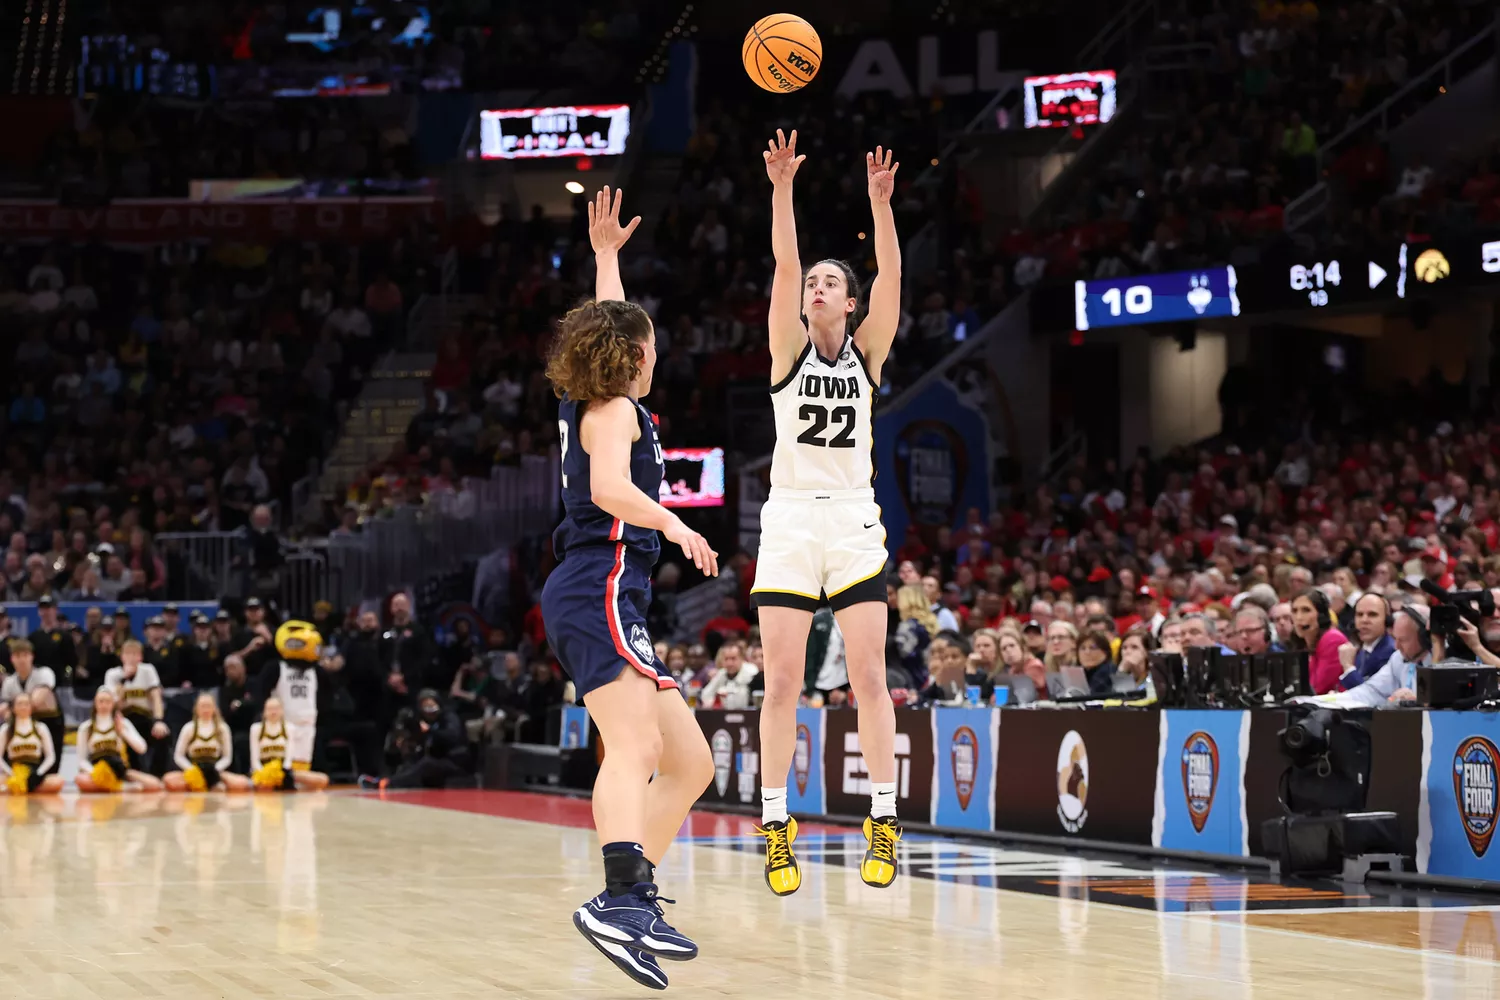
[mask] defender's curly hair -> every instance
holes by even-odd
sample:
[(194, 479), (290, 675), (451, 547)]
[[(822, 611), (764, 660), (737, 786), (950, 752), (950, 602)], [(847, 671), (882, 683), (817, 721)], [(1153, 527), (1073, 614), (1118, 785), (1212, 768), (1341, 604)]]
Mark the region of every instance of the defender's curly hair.
[(630, 302), (614, 300), (584, 302), (567, 313), (560, 322), (548, 356), (546, 374), (559, 398), (565, 395), (578, 402), (607, 399), (628, 394), (631, 383), (636, 379), (644, 354), (644, 343), (651, 333), (651, 322), (644, 310)]

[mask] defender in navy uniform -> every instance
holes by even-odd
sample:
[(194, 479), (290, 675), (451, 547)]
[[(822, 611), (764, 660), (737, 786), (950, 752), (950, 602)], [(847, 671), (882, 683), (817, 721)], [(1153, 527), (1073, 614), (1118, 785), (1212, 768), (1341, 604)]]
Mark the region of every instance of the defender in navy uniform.
[(641, 220), (619, 225), (620, 195), (605, 188), (589, 206), (589, 233), (597, 258), (596, 300), (573, 309), (561, 322), (548, 360), (547, 374), (558, 396), (564, 518), (553, 536), (559, 563), (546, 581), (540, 605), (549, 642), (599, 729), (606, 749), (593, 793), (593, 810), (603, 854), (606, 889), (574, 912), (574, 925), (584, 937), (638, 984), (660, 990), (669, 984), (657, 959), (687, 960), (697, 956), (696, 945), (664, 920), (654, 872), (691, 807), (715, 775), (709, 748), (673, 677), (656, 655), (646, 622), (652, 571), (660, 551), (659, 532), (676, 545), (707, 575), (717, 575), (717, 555), (703, 538), (657, 502), (664, 464), (654, 418), (638, 401), (650, 391), (656, 355), (654, 329), (644, 310), (624, 300), (617, 253)]

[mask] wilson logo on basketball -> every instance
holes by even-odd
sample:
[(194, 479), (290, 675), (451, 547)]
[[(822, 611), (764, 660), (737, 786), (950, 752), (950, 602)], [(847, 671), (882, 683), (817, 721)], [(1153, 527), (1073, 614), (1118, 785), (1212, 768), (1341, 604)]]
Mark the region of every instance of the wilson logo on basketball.
[(800, 796), (806, 794), (810, 771), (811, 751), (811, 736), (809, 727), (804, 724), (798, 724), (796, 728), (796, 739), (793, 764), (794, 778)]
[(1213, 805), (1220, 768), (1220, 755), (1215, 741), (1208, 733), (1197, 731), (1188, 736), (1183, 746), (1181, 764), (1183, 784), (1190, 820), (1196, 832), (1201, 833), (1208, 820)]
[(961, 810), (966, 811), (973, 795), (978, 759), (978, 741), (975, 732), (967, 726), (960, 726), (954, 732), (950, 747), (950, 759), (956, 791)]
[(1500, 760), (1500, 753), (1494, 743), (1483, 737), (1474, 736), (1467, 739), (1460, 744), (1454, 756), (1453, 773), (1455, 799), (1466, 836), (1476, 857), (1484, 857), (1495, 834), (1497, 818), (1496, 808), (1497, 764)]

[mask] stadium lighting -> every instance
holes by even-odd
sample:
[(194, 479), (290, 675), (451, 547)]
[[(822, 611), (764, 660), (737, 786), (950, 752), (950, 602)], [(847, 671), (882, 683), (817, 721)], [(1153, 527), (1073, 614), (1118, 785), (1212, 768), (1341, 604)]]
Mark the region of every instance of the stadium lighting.
[(575, 181), (569, 181), (564, 184), (566, 190), (573, 195), (582, 194), (585, 190), (582, 183)]

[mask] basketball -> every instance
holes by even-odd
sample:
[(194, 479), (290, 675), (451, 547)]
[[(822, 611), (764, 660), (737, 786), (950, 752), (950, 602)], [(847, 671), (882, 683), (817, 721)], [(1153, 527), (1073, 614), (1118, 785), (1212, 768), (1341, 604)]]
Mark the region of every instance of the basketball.
[(789, 93), (799, 90), (812, 81), (820, 67), (822, 55), (821, 42), (815, 29), (803, 18), (790, 14), (774, 14), (759, 19), (746, 35), (742, 48), (742, 61), (747, 74), (762, 89), (776, 93)]

